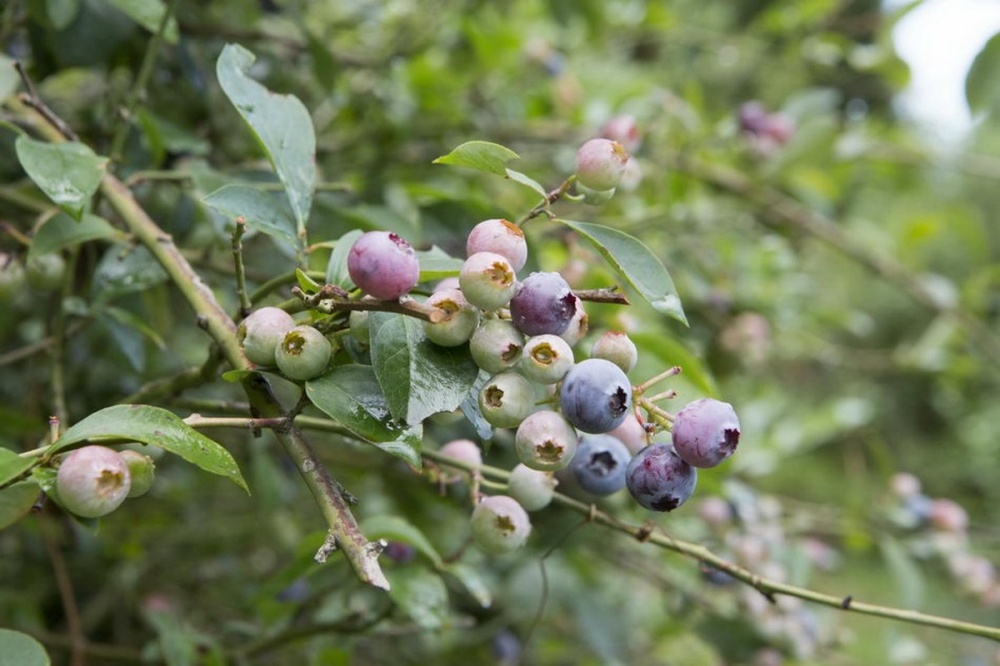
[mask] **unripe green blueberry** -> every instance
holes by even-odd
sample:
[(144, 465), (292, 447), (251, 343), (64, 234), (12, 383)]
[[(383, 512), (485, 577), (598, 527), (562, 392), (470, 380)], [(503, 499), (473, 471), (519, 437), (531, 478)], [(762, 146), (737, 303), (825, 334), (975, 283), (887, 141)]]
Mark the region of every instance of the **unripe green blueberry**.
[(50, 253), (31, 257), (26, 264), (26, 270), (27, 282), (31, 288), (40, 291), (49, 291), (59, 288), (62, 284), (66, 270), (66, 262), (59, 253)]
[(501, 255), (490, 252), (479, 252), (470, 256), (463, 265), (459, 277), (460, 287), (468, 302), (484, 310), (492, 311), (501, 309), (509, 303), (517, 288), (515, 273), (509, 261)]
[(151, 457), (133, 450), (126, 449), (118, 453), (127, 462), (131, 482), (128, 497), (132, 498), (141, 496), (147, 493), (153, 484), (155, 472), (155, 465)]
[(73, 451), (64, 458), (57, 473), (56, 490), (59, 501), (65, 509), (76, 515), (86, 518), (96, 518), (109, 514), (121, 505), (129, 494), (131, 482), (128, 464), (120, 454), (107, 447), (91, 445)]
[(628, 153), (620, 143), (606, 139), (592, 139), (583, 144), (576, 154), (576, 175), (578, 183), (593, 190), (602, 191), (610, 190), (618, 185), (629, 159)]
[(612, 188), (605, 190), (597, 190), (589, 188), (577, 182), (576, 187), (577, 193), (583, 196), (583, 203), (595, 206), (606, 204), (613, 197), (616, 192), (616, 188)]
[(568, 342), (556, 335), (547, 334), (529, 338), (525, 344), (519, 367), (520, 371), (530, 380), (543, 384), (553, 384), (561, 380), (574, 365), (574, 354)]
[(477, 224), (469, 234), (466, 246), (468, 256), (481, 252), (493, 252), (507, 258), (515, 272), (519, 271), (525, 265), (527, 257), (527, 245), (523, 231), (513, 223), (503, 219), (491, 219)]
[(248, 360), (257, 365), (269, 367), (276, 365), (275, 355), (277, 347), (286, 334), (296, 325), (291, 315), (279, 308), (273, 307), (264, 307), (253, 312), (240, 323), (238, 330), (238, 338)]
[(456, 460), (464, 462), (477, 467), (482, 465), (482, 454), (478, 445), (470, 439), (457, 439), (449, 442), (441, 447), (440, 453)]
[(533, 384), (520, 375), (510, 371), (499, 373), (493, 376), (480, 391), (479, 398), (480, 411), (487, 422), (498, 428), (517, 427), (534, 410), (535, 396)]
[(550, 410), (541, 410), (529, 415), (522, 421), (515, 434), (515, 449), (520, 462), (534, 470), (554, 471), (565, 467), (569, 464), (577, 450), (578, 436), (575, 429), (562, 415)]
[(470, 340), (470, 352), (478, 367), (489, 373), (498, 373), (514, 367), (520, 360), (524, 342), (524, 336), (509, 320), (493, 319), (486, 319), (475, 331)]
[(433, 293), (427, 300), (426, 304), (440, 309), (447, 313), (446, 318), (439, 322), (434, 323), (428, 322), (424, 323), (425, 334), (430, 341), (441, 346), (450, 347), (461, 345), (468, 342), (479, 323), (480, 315), (478, 309), (466, 300), (461, 289), (451, 289)]
[(546, 507), (551, 503), (558, 482), (552, 473), (532, 469), (523, 464), (518, 464), (511, 472), (508, 482), (508, 492), (527, 512), (536, 511)]
[(369, 311), (365, 310), (351, 310), (349, 317), (349, 325), (351, 334), (357, 342), (365, 346), (370, 345)]
[(636, 346), (630, 339), (627, 334), (621, 331), (606, 331), (597, 339), (592, 347), (591, 358), (600, 358), (610, 361), (621, 368), (626, 373), (630, 372), (636, 365), (638, 356)]
[(26, 278), (24, 266), (20, 261), (13, 257), (4, 253), (0, 253), (0, 303), (9, 303), (13, 301), (23, 292), (26, 282)]
[(307, 325), (301, 325), (293, 328), (286, 334), (277, 348), (275, 353), (277, 365), (282, 374), (291, 380), (304, 381), (317, 377), (324, 372), (334, 350), (329, 340), (315, 328)]
[(531, 531), (530, 519), (522, 506), (509, 496), (496, 495), (483, 498), (475, 508), (470, 521), (473, 542), (483, 551), (493, 554), (502, 554), (514, 551), (525, 543)]

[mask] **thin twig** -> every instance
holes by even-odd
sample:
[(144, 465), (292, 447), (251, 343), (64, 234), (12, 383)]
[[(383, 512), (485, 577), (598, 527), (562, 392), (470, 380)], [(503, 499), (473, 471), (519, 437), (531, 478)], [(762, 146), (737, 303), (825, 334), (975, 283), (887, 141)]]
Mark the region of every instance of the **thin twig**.
[(53, 572), (60, 595), (70, 636), (71, 660), (72, 666), (83, 666), (85, 662), (86, 639), (83, 634), (78, 607), (72, 585), (72, 581), (55, 537), (52, 533), (56, 526), (50, 517), (43, 516), (41, 526), (47, 552), (53, 567)]
[[(6, 365), (27, 358), (44, 351), (55, 344), (56, 339), (55, 336), (50, 336), (43, 339), (8, 352), (0, 356), (0, 366)], [(88, 318), (76, 320), (67, 326), (64, 335), (65, 339), (71, 337), (93, 320)]]
[(247, 228), (245, 219), (241, 216), (236, 218), (234, 229), (231, 236), (231, 246), (235, 268), (236, 290), (240, 303), (239, 319), (241, 320), (249, 314), (252, 308), (252, 304), (247, 291), (241, 239)]
[(15, 61), (14, 65), (27, 91), (18, 95), (19, 99), (28, 106), (34, 109), (53, 127), (66, 139), (73, 141), (78, 141), (79, 137), (69, 126), (42, 101), (32, 81), (28, 75), (21, 61)]
[(351, 300), (343, 290), (333, 285), (326, 285), (314, 294), (306, 294), (296, 286), (291, 292), (311, 309), (328, 314), (353, 310), (390, 312), (411, 316), (433, 323), (441, 322), (447, 315), (446, 311), (427, 305), (405, 296), (397, 301), (386, 301), (367, 296), (357, 300)]

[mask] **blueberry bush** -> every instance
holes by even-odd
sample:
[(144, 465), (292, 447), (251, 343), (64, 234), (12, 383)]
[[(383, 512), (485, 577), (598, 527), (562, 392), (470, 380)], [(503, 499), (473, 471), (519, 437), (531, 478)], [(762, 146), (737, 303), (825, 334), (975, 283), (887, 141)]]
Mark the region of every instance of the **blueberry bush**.
[(873, 0), (724, 2), (399, 0), (316, 3), (267, 0), (8, 0), (0, 15), (0, 664), (684, 664), (1000, 664), (1000, 557), (995, 398), (1000, 376), (1000, 244), (996, 226), (1000, 36), (988, 42), (968, 73), (966, 99), (979, 121), (967, 146), (941, 154), (893, 105), (908, 75), (888, 39), (893, 25), (919, 2), (890, 12)]

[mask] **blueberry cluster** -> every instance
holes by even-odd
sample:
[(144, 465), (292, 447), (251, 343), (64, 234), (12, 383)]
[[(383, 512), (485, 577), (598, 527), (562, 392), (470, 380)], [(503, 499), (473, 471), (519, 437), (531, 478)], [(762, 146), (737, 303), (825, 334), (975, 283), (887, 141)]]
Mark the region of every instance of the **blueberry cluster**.
[(275, 307), (263, 307), (253, 312), (242, 321), (238, 329), (238, 338), (248, 360), (257, 365), (265, 367), (276, 366), (284, 376), (297, 381), (309, 380), (323, 373), (336, 349), (333, 342), (313, 326), (296, 324), (293, 318), (285, 311)]
[(154, 465), (151, 457), (132, 450), (117, 451), (100, 445), (90, 445), (72, 451), (63, 458), (58, 469), (53, 495), (61, 506), (70, 512), (82, 518), (97, 518), (109, 514), (120, 506), (127, 498), (140, 496), (148, 492), (152, 485), (154, 476)]
[[(531, 528), (527, 513), (548, 506), (561, 477), (591, 497), (607, 496), (626, 488), (640, 505), (653, 511), (671, 511), (686, 502), (696, 488), (698, 467), (714, 467), (728, 458), (737, 448), (740, 432), (735, 412), (729, 404), (709, 399), (693, 402), (673, 417), (673, 441), (649, 444), (657, 425), (644, 423), (628, 373), (638, 365), (637, 347), (624, 332), (610, 331), (597, 336), (586, 359), (577, 360), (574, 348), (588, 333), (589, 320), (583, 302), (560, 273), (540, 271), (518, 276), (528, 261), (528, 245), (523, 231), (509, 220), (491, 219), (476, 224), (467, 237), (465, 260), (456, 278), (442, 279), (425, 302), (446, 313), (441, 320), (423, 324), (428, 341), (447, 348), (467, 345), (472, 359), (487, 376), (475, 398), (482, 418), (494, 428), (512, 428), (515, 453), (519, 462), (511, 474), (506, 495), (488, 496), (477, 503), (472, 520), (472, 540), (489, 553), (503, 553), (523, 545)], [(363, 291), (380, 298), (398, 298), (407, 292), (394, 278), (407, 273), (407, 285), (416, 279), (404, 241), (391, 233), (368, 240), (370, 232), (357, 241), (349, 256), (358, 258), (358, 265), (351, 269), (351, 277)], [(593, 139), (578, 152), (576, 179), (581, 192), (613, 192), (630, 160), (619, 142), (609, 139)], [(482, 453), (474, 442), (464, 439), (446, 443), (440, 453), (472, 466), (481, 465)], [(351, 317), (351, 333), (360, 340), (365, 336), (363, 316)]]

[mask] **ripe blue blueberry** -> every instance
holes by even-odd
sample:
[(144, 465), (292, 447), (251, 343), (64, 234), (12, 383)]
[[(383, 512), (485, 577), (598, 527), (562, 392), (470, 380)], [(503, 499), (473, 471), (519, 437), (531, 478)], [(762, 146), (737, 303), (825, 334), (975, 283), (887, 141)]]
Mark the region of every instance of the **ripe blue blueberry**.
[(575, 313), (578, 300), (560, 274), (553, 272), (536, 272), (530, 274), (510, 300), (511, 319), (519, 330), (530, 336), (549, 334), (559, 335), (566, 330)]
[(615, 437), (608, 435), (591, 435), (582, 437), (570, 466), (579, 485), (583, 490), (594, 495), (605, 496), (612, 494), (625, 486), (626, 480), (626, 470), (629, 464), (630, 454), (624, 444)]
[(733, 407), (728, 403), (708, 398), (703, 398), (688, 404), (678, 413), (672, 427), (672, 438), (677, 454), (687, 462), (696, 467), (707, 468), (717, 466), (729, 457), (736, 450), (740, 436), (740, 424)]
[(419, 281), (419, 265), (417, 257), (412, 247), (405, 239), (394, 233), (382, 231), (371, 231), (360, 236), (352, 246), (348, 254), (348, 272), (353, 282), (364, 292), (381, 300), (395, 300), (409, 292)]
[(678, 456), (671, 443), (653, 443), (639, 452), (628, 465), (626, 476), (626, 482), (629, 492), (638, 503), (649, 510), (667, 512), (675, 509), (688, 500), (694, 491), (697, 481), (697, 470)]
[(560, 403), (563, 414), (576, 428), (588, 433), (607, 433), (621, 424), (629, 413), (632, 405), (632, 388), (625, 373), (612, 362), (601, 359), (588, 359), (577, 364), (568, 372), (563, 380), (560, 395)]

